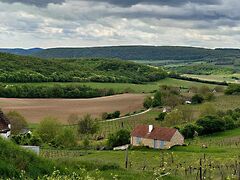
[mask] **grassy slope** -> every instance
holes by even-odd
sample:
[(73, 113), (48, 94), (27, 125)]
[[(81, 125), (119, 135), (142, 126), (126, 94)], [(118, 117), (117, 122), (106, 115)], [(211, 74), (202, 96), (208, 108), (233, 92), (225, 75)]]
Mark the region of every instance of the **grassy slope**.
[(26, 171), (26, 175), (35, 178), (44, 174), (46, 174), (51, 173), (54, 169), (54, 164), (41, 158), (40, 158), (33, 154), (22, 149), (10, 142), (4, 140), (0, 138), (0, 160), (1, 158), (0, 165), (0, 177), (14, 177), (12, 176), (19, 177), (20, 175), (22, 170)]
[[(71, 174), (74, 172), (81, 176), (85, 176), (86, 174), (82, 175), (80, 168), (84, 168), (88, 171), (88, 175), (95, 178), (102, 177), (105, 179), (113, 179), (113, 175), (117, 175), (123, 179), (127, 178), (128, 179), (135, 179), (137, 176), (140, 179), (145, 179), (149, 174), (145, 172), (142, 176), (136, 171), (132, 171), (128, 172), (113, 163), (108, 163), (101, 161), (81, 161), (81, 163), (75, 158), (71, 158), (67, 157), (63, 158), (47, 160), (37, 156), (36, 155), (26, 151), (10, 142), (0, 138), (0, 179), (12, 178), (14, 177), (18, 179), (22, 176), (21, 170), (25, 171), (24, 176), (33, 179), (37, 179), (37, 177), (41, 177), (44, 175), (51, 175), (55, 169), (60, 170), (61, 173), (66, 174)], [(96, 169), (100, 170), (97, 174)], [(52, 154), (48, 154), (48, 158), (49, 156)]]

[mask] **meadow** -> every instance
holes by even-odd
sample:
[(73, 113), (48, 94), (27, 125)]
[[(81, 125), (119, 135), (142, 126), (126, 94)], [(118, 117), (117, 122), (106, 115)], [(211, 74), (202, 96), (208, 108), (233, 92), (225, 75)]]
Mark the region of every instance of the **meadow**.
[(184, 76), (194, 78), (200, 79), (203, 80), (214, 81), (221, 82), (226, 81), (228, 83), (240, 83), (240, 74), (236, 73), (238, 74), (226, 74), (210, 75), (200, 75), (186, 74), (182, 75)]
[[(128, 168), (124, 174), (114, 171), (112, 172), (118, 175), (118, 179), (123, 179), (128, 173), (126, 172), (136, 173), (134, 178), (147, 179), (157, 179), (157, 176), (169, 172), (169, 175), (162, 179), (199, 179), (199, 172), (201, 167), (203, 179), (217, 179), (224, 178), (222, 179), (231, 178), (236, 179), (238, 176), (240, 165), (239, 153), (240, 143), (240, 128), (237, 129), (218, 133), (207, 136), (194, 138), (196, 139), (186, 141), (187, 146), (175, 147), (170, 150), (155, 150), (146, 148), (129, 150), (128, 155)], [(88, 151), (79, 156), (63, 156), (68, 151), (58, 151), (57, 153), (53, 151), (43, 150), (42, 155), (43, 157), (47, 156), (51, 158), (51, 153), (53, 154), (52, 159), (62, 162), (63, 161), (78, 163), (79, 164), (89, 162), (93, 162), (99, 164), (116, 164), (124, 170), (125, 166), (126, 151)], [(203, 143), (207, 148), (202, 148)], [(105, 174), (108, 172), (101, 172), (101, 174)], [(200, 161), (202, 162), (202, 166), (199, 165)]]

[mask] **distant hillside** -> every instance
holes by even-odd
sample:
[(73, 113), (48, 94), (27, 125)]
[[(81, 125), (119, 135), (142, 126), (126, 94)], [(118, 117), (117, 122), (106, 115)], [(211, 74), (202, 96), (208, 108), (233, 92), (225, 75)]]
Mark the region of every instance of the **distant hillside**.
[(0, 52), (7, 53), (9, 53), (19, 55), (31, 55), (40, 51), (44, 49), (39, 48), (23, 49), (19, 48), (9, 49), (5, 48), (7, 49), (0, 49)]
[(166, 77), (166, 72), (160, 68), (151, 67), (146, 65), (130, 62), (121, 61), (109, 59), (48, 59), (48, 60), (27, 56), (21, 56), (3, 53), (0, 53), (0, 82), (111, 82), (134, 83), (141, 83), (155, 81), (162, 79)]
[(240, 49), (210, 49), (190, 47), (161, 46), (114, 46), (112, 47), (103, 47), (81, 48), (60, 48), (46, 49), (33, 54), (35, 56), (43, 58), (80, 58), (84, 57), (91, 58), (117, 58), (125, 60), (186, 60), (192, 61), (201, 60), (221, 60), (227, 58), (227, 59), (232, 58), (236, 58), (240, 57)]

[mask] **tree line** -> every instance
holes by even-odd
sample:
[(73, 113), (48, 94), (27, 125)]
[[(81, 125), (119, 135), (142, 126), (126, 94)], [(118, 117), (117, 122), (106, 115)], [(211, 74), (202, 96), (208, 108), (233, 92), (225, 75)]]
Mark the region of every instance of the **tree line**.
[(89, 98), (105, 96), (117, 94), (116, 93), (113, 89), (97, 89), (93, 88), (83, 85), (72, 85), (74, 84), (68, 85), (40, 85), (34, 86), (29, 84), (19, 85), (8, 85), (0, 84), (0, 97), (11, 98)]

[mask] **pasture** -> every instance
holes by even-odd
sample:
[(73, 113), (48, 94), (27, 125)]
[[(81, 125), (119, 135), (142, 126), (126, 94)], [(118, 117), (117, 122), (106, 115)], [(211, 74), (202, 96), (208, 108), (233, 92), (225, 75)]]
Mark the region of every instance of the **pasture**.
[[(156, 150), (143, 148), (141, 149), (133, 149), (128, 152), (128, 167), (127, 172), (135, 172), (142, 173), (144, 176), (148, 174), (147, 179), (154, 179), (154, 173), (156, 176), (156, 170), (162, 173), (171, 172), (166, 178), (187, 179), (198, 179), (200, 170), (201, 168), (203, 179), (226, 179), (230, 177), (235, 178), (238, 176), (240, 166), (238, 164), (240, 160), (239, 158), (240, 138), (240, 128), (197, 138), (186, 142), (188, 145), (184, 147), (175, 147), (170, 150)], [(43, 150), (41, 155), (45, 157), (46, 155), (51, 158), (61, 162), (64, 158), (67, 161), (73, 161), (79, 164), (89, 162), (94, 162), (100, 164), (114, 164), (118, 165), (122, 168), (125, 168), (126, 151), (82, 151), (81, 156), (75, 155), (68, 151)], [(202, 148), (203, 143), (208, 148)], [(120, 178), (124, 176), (117, 173)], [(200, 166), (200, 161), (202, 161), (202, 166)], [(106, 173), (105, 171), (100, 173)]]
[(0, 98), (0, 106), (4, 112), (8, 112), (14, 110), (20, 113), (26, 118), (29, 123), (38, 123), (44, 118), (49, 116), (58, 118), (57, 119), (61, 122), (65, 124), (67, 123), (68, 118), (71, 114), (75, 114), (81, 117), (87, 114), (91, 114), (94, 117), (99, 118), (103, 112), (112, 112), (118, 110), (124, 115), (128, 113), (141, 110), (143, 107), (143, 101), (146, 95), (142, 94), (122, 94), (120, 95), (110, 96), (98, 98), (86, 99), (18, 99)]

